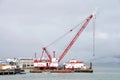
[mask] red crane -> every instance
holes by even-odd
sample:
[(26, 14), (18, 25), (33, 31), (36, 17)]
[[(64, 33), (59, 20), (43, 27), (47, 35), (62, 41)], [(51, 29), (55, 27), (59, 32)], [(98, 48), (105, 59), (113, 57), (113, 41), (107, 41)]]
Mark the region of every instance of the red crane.
[(52, 61), (52, 57), (51, 56), (46, 48), (46, 47), (41, 48), (43, 49), (41, 57), (40, 56), (40, 61), (42, 61), (43, 53), (45, 52), (46, 53), (48, 57), (50, 62)]
[[(60, 57), (59, 56), (58, 62), (60, 62), (70, 49), (75, 42), (83, 31), (86, 27), (92, 18), (93, 18), (94, 14), (91, 14), (86, 20), (85, 22), (80, 29), (75, 36), (71, 41), (67, 47), (65, 49)], [(72, 31), (71, 29), (70, 31)]]
[[(85, 21), (81, 28), (80, 29), (76, 34), (69, 44), (62, 53), (60, 57), (58, 59), (54, 58), (52, 58), (47, 49), (45, 48), (47, 47), (43, 47), (42, 57), (41, 55), (40, 60), (41, 61), (35, 60), (34, 61), (34, 66), (38, 68), (44, 69), (47, 68), (51, 68), (58, 69), (58, 64), (64, 57), (70, 49), (75, 42), (83, 31), (86, 27), (90, 21), (94, 16), (94, 14), (91, 14)], [(45, 60), (42, 60), (43, 54), (44, 53), (46, 53), (49, 59)], [(70, 30), (70, 31), (71, 32), (73, 29)], [(54, 52), (54, 54), (55, 54), (55, 53)]]
[[(70, 49), (75, 42), (83, 31), (86, 27), (92, 18), (93, 18), (94, 14), (91, 14), (86, 20), (85, 22), (75, 36), (71, 41), (67, 47), (65, 49), (62, 54), (58, 59), (58, 62), (60, 62)], [(40, 60), (42, 60), (43, 55), (44, 51), (47, 55), (49, 59), (49, 62), (52, 62), (52, 58), (47, 49), (45, 48), (47, 47), (43, 47), (42, 57), (41, 55)], [(72, 30), (73, 29), (69, 30), (72, 31)]]

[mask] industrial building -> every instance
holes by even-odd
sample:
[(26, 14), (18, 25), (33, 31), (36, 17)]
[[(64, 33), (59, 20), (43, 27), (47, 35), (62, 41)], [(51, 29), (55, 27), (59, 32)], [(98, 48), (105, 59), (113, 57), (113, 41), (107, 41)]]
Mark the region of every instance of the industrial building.
[(33, 68), (33, 60), (34, 62), (33, 58), (21, 58), (20, 60), (19, 58), (18, 64), (20, 68)]

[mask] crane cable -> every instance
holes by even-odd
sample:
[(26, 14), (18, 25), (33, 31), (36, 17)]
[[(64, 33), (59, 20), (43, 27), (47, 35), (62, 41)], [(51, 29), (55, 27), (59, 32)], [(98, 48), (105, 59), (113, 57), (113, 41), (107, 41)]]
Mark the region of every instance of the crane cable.
[(92, 54), (93, 52), (93, 58), (95, 55), (95, 32), (96, 20), (96, 14), (93, 19), (93, 49)]
[(46, 46), (46, 48), (52, 45), (63, 38), (64, 37), (70, 33), (78, 27), (80, 26), (78, 25), (80, 25), (86, 20), (83, 20), (83, 21), (74, 27), (64, 34), (51, 43), (50, 44)]

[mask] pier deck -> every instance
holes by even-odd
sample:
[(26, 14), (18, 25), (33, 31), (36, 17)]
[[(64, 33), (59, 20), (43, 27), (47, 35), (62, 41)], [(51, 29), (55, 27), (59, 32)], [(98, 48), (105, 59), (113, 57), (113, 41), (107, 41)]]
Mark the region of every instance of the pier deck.
[(0, 75), (13, 75), (17, 73), (13, 70), (0, 70)]

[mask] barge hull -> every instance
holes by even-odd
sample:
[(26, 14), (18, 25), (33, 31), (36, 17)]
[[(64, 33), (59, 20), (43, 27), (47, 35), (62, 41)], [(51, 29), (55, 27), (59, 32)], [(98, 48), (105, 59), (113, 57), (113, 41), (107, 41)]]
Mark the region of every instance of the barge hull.
[(31, 70), (30, 73), (42, 73), (46, 72), (51, 73), (93, 73), (93, 70), (92, 69), (88, 69), (86, 70)]

